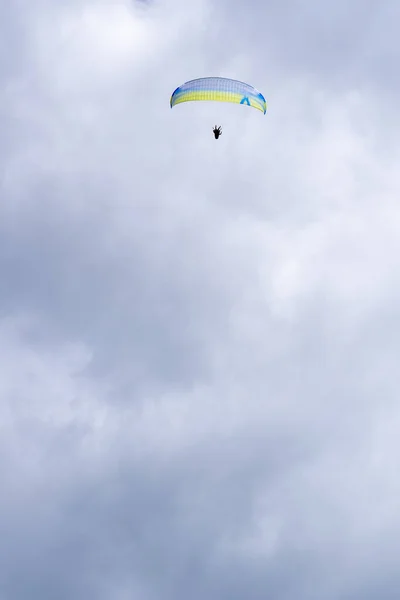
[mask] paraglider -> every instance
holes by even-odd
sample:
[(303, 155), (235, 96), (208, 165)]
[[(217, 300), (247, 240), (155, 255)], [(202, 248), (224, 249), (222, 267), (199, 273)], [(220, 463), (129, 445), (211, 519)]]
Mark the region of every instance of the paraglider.
[(213, 131), (216, 140), (217, 139), (218, 139), (221, 134), (222, 136), (222, 131), (221, 126), (217, 127), (215, 124)]
[[(231, 79), (220, 77), (206, 77), (188, 81), (174, 90), (169, 103), (171, 108), (181, 103), (191, 101), (210, 101), (227, 102), (245, 105), (259, 110), (265, 114), (267, 106), (264, 96), (254, 87), (246, 83)], [(221, 134), (220, 129), (215, 126), (213, 132), (216, 140)]]

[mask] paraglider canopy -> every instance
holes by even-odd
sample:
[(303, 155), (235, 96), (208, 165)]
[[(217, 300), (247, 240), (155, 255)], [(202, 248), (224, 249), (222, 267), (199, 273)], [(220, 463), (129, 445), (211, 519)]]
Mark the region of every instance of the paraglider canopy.
[(176, 89), (171, 96), (170, 103), (171, 108), (180, 103), (191, 101), (212, 101), (227, 102), (246, 105), (257, 109), (266, 114), (266, 101), (263, 95), (257, 90), (249, 84), (235, 80), (219, 77), (207, 77), (188, 81)]

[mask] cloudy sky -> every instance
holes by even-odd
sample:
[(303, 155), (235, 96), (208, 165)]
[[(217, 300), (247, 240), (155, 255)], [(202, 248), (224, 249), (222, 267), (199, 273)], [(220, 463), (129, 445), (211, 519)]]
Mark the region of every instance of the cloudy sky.
[[(400, 595), (400, 235), (399, 0), (322, 2), (315, 0), (253, 1), (223, 0), (116, 0), (15, 0), (0, 4), (0, 474), (0, 600), (395, 600)], [(185, 80), (216, 74), (247, 81), (265, 93), (268, 115), (243, 107), (199, 102), (169, 108), (170, 93)], [(215, 123), (223, 125), (223, 136), (216, 143), (211, 130)]]

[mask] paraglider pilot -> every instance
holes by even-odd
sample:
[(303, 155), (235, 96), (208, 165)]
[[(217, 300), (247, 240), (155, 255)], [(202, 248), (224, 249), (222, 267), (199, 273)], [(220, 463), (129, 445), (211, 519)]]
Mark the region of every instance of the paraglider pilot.
[(222, 136), (222, 131), (221, 126), (217, 127), (215, 124), (213, 131), (216, 140), (217, 139), (218, 139), (221, 134)]

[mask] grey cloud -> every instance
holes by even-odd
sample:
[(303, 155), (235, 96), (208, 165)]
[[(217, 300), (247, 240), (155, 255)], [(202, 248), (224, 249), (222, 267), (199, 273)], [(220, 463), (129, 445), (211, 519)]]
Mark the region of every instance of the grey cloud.
[[(338, 90), (353, 89), (386, 89), (392, 93), (398, 91), (394, 74), (399, 52), (399, 47), (396, 30), (399, 9), (397, 3), (388, 1), (380, 4), (356, 2), (337, 2), (323, 5), (317, 2), (295, 2), (289, 1), (277, 4), (255, 1), (249, 4), (237, 3), (220, 3), (216, 9), (215, 22), (219, 24), (214, 30), (216, 55), (227, 61), (243, 48), (243, 55), (247, 51), (253, 55), (253, 69), (258, 79), (267, 85), (273, 80), (284, 81), (290, 78), (310, 77), (314, 79), (316, 84), (335, 94)], [(274, 95), (274, 89), (269, 93)]]
[[(191, 598), (391, 599), (398, 583), (397, 448), (398, 265), (396, 143), (384, 153), (390, 118), (370, 120), (380, 89), (365, 97), (365, 105), (345, 95), (360, 74), (372, 89), (384, 72), (363, 65), (368, 31), (381, 31), (396, 8), (389, 3), (362, 12), (357, 4), (271, 6), (198, 2), (153, 5), (137, 13), (130, 30), (131, 2), (112, 7), (100, 2), (75, 2), (61, 16), (59, 3), (37, 3), (22, 15), (3, 13), (0, 27), (21, 52), (16, 32), (26, 27), (26, 50), (1, 72), (7, 85), (2, 100), (0, 263), (1, 289), (0, 365), (1, 565), (0, 589), (4, 600), (47, 598)], [(267, 86), (275, 107), (266, 117), (205, 106), (169, 108), (169, 93), (183, 80), (208, 70), (238, 77), (244, 69), (252, 83)], [(390, 29), (386, 39), (376, 37), (376, 65), (392, 52)], [(216, 145), (210, 133), (216, 113), (224, 119), (224, 135)], [(329, 78), (341, 84), (331, 98), (318, 96)], [(62, 44), (58, 37), (69, 17), (76, 34)], [(366, 123), (370, 123), (373, 140), (366, 136)]]

